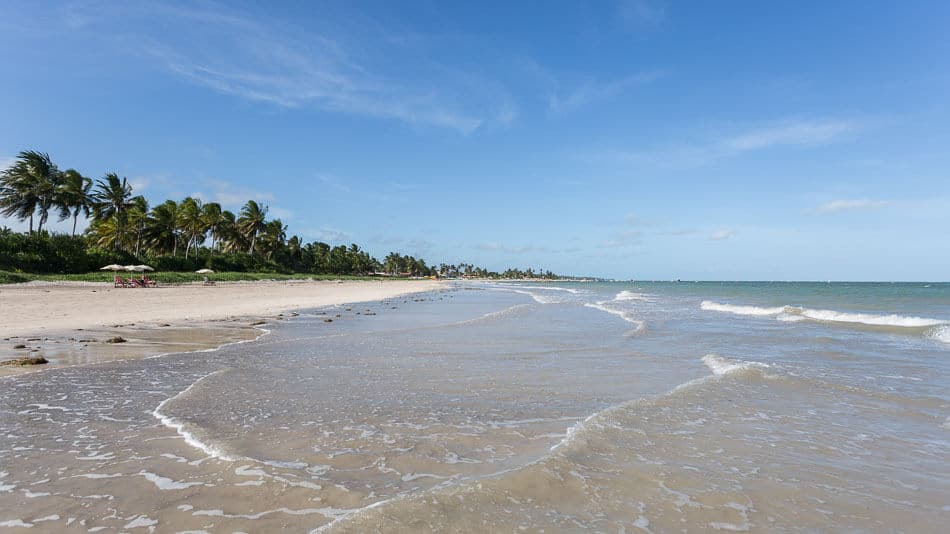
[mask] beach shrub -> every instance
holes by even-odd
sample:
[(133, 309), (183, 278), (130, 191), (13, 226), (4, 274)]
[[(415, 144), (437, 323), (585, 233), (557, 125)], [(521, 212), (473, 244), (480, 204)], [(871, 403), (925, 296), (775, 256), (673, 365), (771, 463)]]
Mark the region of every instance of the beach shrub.
[(133, 255), (119, 251), (106, 251), (93, 247), (89, 247), (84, 237), (61, 234), (35, 233), (31, 235), (9, 232), (0, 232), (0, 270), (39, 273), (56, 273), (63, 274), (91, 272), (111, 263), (129, 264), (138, 263)]

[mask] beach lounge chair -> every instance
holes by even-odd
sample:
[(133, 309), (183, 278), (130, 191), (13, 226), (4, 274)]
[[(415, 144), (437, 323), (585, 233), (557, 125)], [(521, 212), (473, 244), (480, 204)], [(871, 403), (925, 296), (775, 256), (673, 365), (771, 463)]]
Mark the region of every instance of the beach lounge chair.
[(141, 280), (145, 285), (145, 287), (153, 287), (157, 286), (157, 282), (153, 280), (150, 279), (147, 275), (143, 275)]
[(120, 276), (116, 275), (114, 279), (114, 287), (118, 288), (121, 287), (135, 287)]

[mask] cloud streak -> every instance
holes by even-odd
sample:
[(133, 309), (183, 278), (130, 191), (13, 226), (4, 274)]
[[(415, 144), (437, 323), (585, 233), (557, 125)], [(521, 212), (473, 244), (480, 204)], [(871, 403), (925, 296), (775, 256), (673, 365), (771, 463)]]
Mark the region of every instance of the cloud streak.
[(615, 98), (636, 87), (654, 82), (664, 76), (664, 72), (656, 71), (635, 74), (618, 79), (606, 82), (591, 80), (585, 82), (563, 96), (555, 94), (548, 97), (549, 111), (558, 114), (564, 114), (578, 109), (599, 101)]
[(642, 150), (595, 154), (594, 159), (611, 160), (644, 165), (679, 168), (701, 167), (725, 159), (769, 149), (819, 147), (839, 142), (861, 130), (862, 125), (858, 121), (831, 118), (821, 119), (783, 119), (739, 132), (711, 135), (705, 140), (693, 143), (658, 147)]
[[(215, 4), (201, 4), (197, 7), (150, 3), (120, 5), (105, 15), (86, 4), (73, 4), (63, 17), (76, 30), (129, 27), (129, 33), (116, 32), (123, 45), (160, 64), (168, 71), (192, 83), (220, 93), (289, 109), (303, 108), (401, 121), (409, 124), (448, 128), (467, 134), (496, 119), (503, 123), (513, 119), (513, 106), (495, 94), (481, 94), (462, 81), (449, 79), (436, 67), (419, 74), (411, 86), (384, 71), (397, 69), (403, 59), (393, 46), (375, 47), (313, 32), (304, 32), (277, 21), (261, 21)], [(351, 48), (386, 50), (388, 55), (375, 63), (359, 54), (349, 52)]]
[(715, 231), (710, 235), (709, 240), (720, 241), (729, 239), (735, 235), (735, 231), (731, 229), (720, 229)]
[(815, 210), (817, 213), (826, 214), (838, 213), (847, 211), (877, 209), (887, 205), (886, 201), (863, 199), (840, 199), (828, 202), (821, 205)]

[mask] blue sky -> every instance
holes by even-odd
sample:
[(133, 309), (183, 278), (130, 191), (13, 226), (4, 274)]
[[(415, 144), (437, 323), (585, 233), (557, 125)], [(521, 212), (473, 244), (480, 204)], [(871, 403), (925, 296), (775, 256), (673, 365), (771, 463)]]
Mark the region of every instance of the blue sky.
[(495, 269), (517, 266), (621, 278), (685, 279), (948, 280), (950, 252), (950, 2), (691, 2), (626, 0), (594, 2), (248, 2), (2, 2), (0, 15), (0, 166), (24, 149), (46, 150), (62, 168), (73, 167), (94, 178), (113, 171), (128, 177), (152, 202), (194, 194), (235, 211), (248, 197), (262, 201), (303, 239), (360, 244), (379, 257), (394, 249), (438, 262), (466, 260)]

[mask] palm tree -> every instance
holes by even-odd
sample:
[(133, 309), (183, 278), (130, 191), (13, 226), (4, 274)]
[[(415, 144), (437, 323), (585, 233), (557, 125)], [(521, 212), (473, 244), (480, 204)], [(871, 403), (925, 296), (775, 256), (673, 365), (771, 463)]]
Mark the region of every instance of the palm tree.
[(118, 249), (124, 221), (127, 209), (131, 206), (132, 188), (124, 177), (120, 180), (116, 173), (108, 173), (98, 181), (94, 197), (96, 203), (94, 207), (94, 215), (98, 218), (112, 218), (115, 222), (115, 238), (113, 243), (114, 249)]
[(177, 223), (178, 219), (178, 204), (172, 200), (168, 200), (152, 209), (146, 225), (144, 234), (146, 245), (150, 250), (156, 253), (177, 255), (178, 229)]
[(203, 241), (205, 232), (204, 223), (202, 219), (202, 206), (201, 201), (192, 197), (187, 197), (179, 204), (178, 217), (178, 225), (186, 239), (185, 258), (187, 258), (192, 244), (194, 245), (195, 254), (197, 257), (198, 244)]
[(127, 211), (129, 222), (136, 232), (135, 249), (135, 256), (139, 258), (142, 240), (145, 229), (148, 222), (149, 210), (149, 206), (147, 201), (143, 196), (139, 195), (131, 199), (131, 204)]
[(117, 243), (125, 241), (125, 237), (119, 229), (118, 222), (115, 218), (94, 218), (87, 231), (90, 239), (95, 246), (105, 248), (111, 245), (115, 247)]
[(266, 223), (264, 229), (262, 236), (262, 248), (265, 252), (265, 257), (271, 259), (273, 256), (284, 244), (286, 237), (287, 226), (283, 224), (280, 219), (275, 219)]
[(40, 218), (38, 231), (42, 231), (42, 227), (48, 218), (49, 211), (55, 204), (57, 187), (62, 178), (62, 174), (51, 160), (48, 154), (34, 151), (22, 151), (12, 166), (4, 170), (0, 178), (0, 215), (16, 218), (21, 221), (30, 219), (29, 232), (33, 232), (34, 215), (38, 209)]
[(217, 231), (220, 247), (223, 252), (233, 253), (246, 248), (244, 237), (238, 228), (236, 216), (232, 211), (224, 210), (221, 214), (221, 221), (217, 227)]
[(238, 227), (241, 232), (250, 242), (249, 252), (253, 255), (258, 234), (265, 229), (266, 214), (269, 208), (259, 205), (255, 200), (249, 200), (241, 210), (241, 214), (237, 221)]
[(215, 202), (211, 202), (203, 205), (201, 216), (203, 220), (203, 224), (211, 233), (211, 249), (214, 251), (218, 235), (218, 230), (219, 226), (227, 222), (223, 217), (223, 212), (220, 204)]
[(93, 183), (91, 179), (83, 176), (77, 171), (73, 169), (68, 169), (63, 174), (63, 179), (58, 192), (58, 201), (60, 212), (60, 222), (72, 216), (73, 222), (72, 235), (75, 236), (78, 217), (81, 214), (88, 218), (90, 214), (93, 203), (91, 192)]

